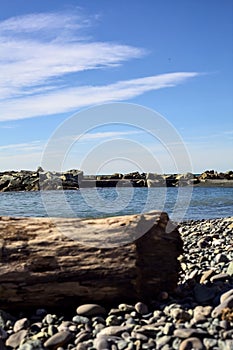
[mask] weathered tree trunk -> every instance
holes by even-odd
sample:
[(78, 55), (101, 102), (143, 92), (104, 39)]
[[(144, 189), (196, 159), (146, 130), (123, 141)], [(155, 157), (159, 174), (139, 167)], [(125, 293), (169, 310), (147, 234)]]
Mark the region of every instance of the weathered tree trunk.
[(172, 292), (177, 285), (179, 266), (177, 258), (182, 253), (182, 242), (178, 231), (170, 222), (166, 213), (156, 212), (151, 213), (100, 219), (91, 219), (85, 220), (77, 219), (39, 218), (16, 218), (0, 217), (0, 308), (52, 307), (58, 304), (65, 307), (75, 302), (101, 302), (110, 303), (118, 301), (143, 300), (148, 302), (155, 299), (159, 292), (163, 291)]

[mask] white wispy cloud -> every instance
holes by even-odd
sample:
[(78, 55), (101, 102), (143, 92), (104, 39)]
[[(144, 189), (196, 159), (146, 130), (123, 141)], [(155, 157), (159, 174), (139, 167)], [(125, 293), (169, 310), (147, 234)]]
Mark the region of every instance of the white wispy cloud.
[(58, 89), (45, 94), (41, 94), (14, 99), (14, 104), (11, 100), (7, 101), (0, 101), (0, 108), (1, 110), (0, 121), (28, 118), (35, 117), (42, 115), (50, 115), (58, 113), (70, 112), (74, 111), (78, 108), (113, 101), (120, 101), (130, 99), (151, 90), (155, 90), (167, 87), (177, 86), (176, 85), (198, 75), (198, 73), (192, 72), (179, 72), (177, 73), (173, 73), (130, 80), (117, 82), (113, 84), (102, 86), (85, 86), (79, 87)]
[[(79, 135), (76, 134), (68, 136), (68, 138), (71, 143), (76, 141), (76, 140), (83, 142), (94, 140), (96, 141), (104, 139), (111, 139), (122, 137), (129, 137), (131, 136), (140, 134), (142, 132), (139, 130), (130, 130), (126, 131), (107, 131), (91, 133), (87, 133)], [(4, 145), (0, 145), (0, 152), (7, 152), (7, 151), (11, 152), (12, 150), (15, 152), (22, 153), (34, 150), (41, 151), (43, 151), (46, 145), (47, 141), (48, 140), (34, 140), (30, 142), (21, 143), (17, 143)], [(63, 137), (55, 140), (57, 141), (55, 142), (60, 142), (64, 141), (64, 138), (67, 142), (67, 137)]]
[(38, 141), (33, 141), (25, 143), (21, 143), (4, 145), (0, 146), (0, 152), (11, 152), (13, 149), (13, 151), (18, 153), (22, 153), (34, 150), (41, 151), (43, 150), (45, 143), (44, 141), (36, 140)]
[(148, 91), (174, 86), (198, 75), (196, 72), (179, 72), (115, 82), (104, 85), (88, 85), (82, 86), (78, 78), (78, 73), (87, 70), (105, 69), (110, 67), (122, 65), (124, 61), (143, 57), (146, 53), (146, 49), (110, 42), (100, 42), (85, 36), (84, 29), (92, 26), (94, 18), (84, 16), (75, 10), (73, 13), (40, 13), (10, 18), (0, 23), (0, 45), (1, 49), (0, 68), (0, 111), (0, 121), (14, 120), (74, 111), (81, 107), (113, 101), (119, 101), (131, 99)]
[(0, 43), (1, 49), (0, 72), (1, 76), (0, 89), (0, 95), (2, 99), (10, 98), (13, 96), (21, 96), (33, 89), (31, 93), (40, 92), (42, 86), (46, 88), (50, 85), (55, 78), (60, 78), (56, 82), (56, 86), (68, 83), (66, 75), (90, 69), (97, 69), (121, 64), (123, 61), (139, 57), (145, 54), (146, 50), (126, 45), (122, 45), (109, 42), (84, 41), (80, 39), (79, 30), (86, 26), (88, 19), (76, 14), (71, 14), (52, 13), (50, 14), (42, 13), (40, 14), (34, 14), (18, 17), (14, 17), (0, 23)]

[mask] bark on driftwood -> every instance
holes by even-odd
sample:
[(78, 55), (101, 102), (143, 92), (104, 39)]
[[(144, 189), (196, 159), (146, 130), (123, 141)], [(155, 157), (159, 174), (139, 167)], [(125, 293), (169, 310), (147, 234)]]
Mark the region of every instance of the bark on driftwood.
[(148, 302), (155, 299), (159, 292), (163, 291), (172, 292), (177, 285), (179, 266), (177, 258), (182, 252), (182, 242), (178, 230), (172, 226), (166, 213), (156, 212), (151, 213), (100, 219), (84, 219), (18, 218), (0, 217), (0, 308), (8, 309), (12, 308), (52, 307), (58, 304), (65, 307), (76, 302), (101, 302), (110, 303), (118, 301), (129, 301), (144, 300)]

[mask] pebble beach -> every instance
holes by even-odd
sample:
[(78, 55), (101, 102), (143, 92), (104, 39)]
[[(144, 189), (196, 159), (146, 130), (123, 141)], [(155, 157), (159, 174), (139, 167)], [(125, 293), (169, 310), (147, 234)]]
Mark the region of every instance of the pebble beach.
[(62, 314), (62, 305), (57, 305), (56, 312), (44, 309), (32, 310), (30, 314), (24, 312), (23, 305), (20, 313), (14, 315), (0, 309), (0, 350), (14, 349), (27, 350), (54, 349), (63, 350), (138, 350), (142, 349), (181, 350), (192, 349), (233, 350), (233, 218), (225, 218), (184, 222), (179, 225), (179, 230), (184, 243), (184, 253), (179, 259), (181, 264), (180, 279), (176, 291), (171, 296), (164, 290), (158, 299), (151, 304), (139, 300), (135, 305), (126, 304), (123, 299), (121, 304), (110, 308), (104, 304), (96, 305), (93, 298), (93, 304), (76, 305), (68, 312), (69, 316)]

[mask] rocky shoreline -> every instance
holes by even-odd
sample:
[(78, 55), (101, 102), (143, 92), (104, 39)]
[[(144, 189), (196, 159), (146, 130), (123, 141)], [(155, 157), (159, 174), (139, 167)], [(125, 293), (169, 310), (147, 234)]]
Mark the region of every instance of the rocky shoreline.
[(0, 192), (23, 191), (56, 190), (76, 190), (80, 188), (103, 187), (114, 187), (118, 186), (123, 187), (127, 187), (131, 186), (136, 187), (170, 187), (191, 186), (214, 187), (233, 187), (233, 171), (229, 171), (224, 173), (219, 173), (213, 170), (208, 170), (199, 175), (191, 174), (193, 173), (179, 174), (167, 174), (143, 173), (135, 172), (127, 174), (122, 174), (118, 173), (110, 175), (100, 175), (96, 176), (92, 175), (84, 175), (83, 171), (75, 169), (60, 173), (59, 172), (45, 171), (40, 167), (35, 171), (22, 170), (20, 171), (12, 171), (0, 172)]
[(139, 300), (135, 305), (125, 304), (123, 299), (121, 304), (112, 306), (91, 304), (76, 305), (65, 313), (62, 309), (62, 305), (58, 305), (56, 310), (33, 309), (30, 314), (24, 312), (22, 304), (21, 314), (11, 315), (4, 311), (0, 311), (0, 349), (40, 350), (44, 349), (73, 350), (135, 350), (146, 349), (177, 350), (200, 349), (221, 350), (233, 350), (233, 240), (232, 236), (233, 226), (233, 218), (226, 218), (197, 221), (190, 221), (180, 224), (179, 230), (184, 243), (184, 252), (180, 259), (182, 269), (178, 286), (174, 294), (170, 295), (165, 291), (153, 302), (147, 305)]

